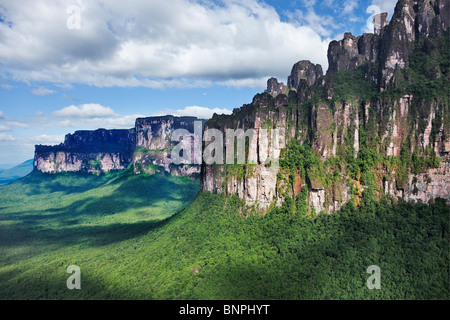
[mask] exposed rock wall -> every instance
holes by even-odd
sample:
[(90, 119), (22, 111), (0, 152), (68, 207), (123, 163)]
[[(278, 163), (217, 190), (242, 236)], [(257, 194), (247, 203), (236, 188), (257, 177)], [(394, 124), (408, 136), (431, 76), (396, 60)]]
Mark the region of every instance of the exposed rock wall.
[(406, 201), (420, 201), (424, 203), (428, 203), (428, 201), (439, 197), (442, 198), (449, 199), (450, 173), (450, 163), (447, 161), (443, 161), (437, 169), (430, 169), (425, 172), (418, 174), (409, 174), (407, 181), (403, 185), (399, 186), (394, 176), (393, 176), (388, 180), (383, 180), (383, 184), (382, 186), (384, 193), (393, 197), (396, 198), (400, 197)]
[[(407, 200), (427, 202), (435, 197), (450, 198), (450, 158), (450, 140), (449, 95), (443, 91), (433, 97), (416, 96), (410, 89), (417, 79), (411, 80), (412, 73), (400, 73), (400, 69), (409, 71), (411, 55), (418, 48), (435, 57), (440, 57), (434, 42), (443, 40), (448, 48), (448, 39), (439, 38), (448, 33), (449, 1), (414, 1), (400, 0), (389, 24), (387, 14), (376, 15), (374, 33), (356, 37), (347, 32), (341, 41), (331, 41), (328, 52), (329, 68), (326, 75), (322, 74), (322, 68), (306, 60), (295, 64), (287, 81), (289, 93), (284, 95), (277, 80), (273, 78), (268, 81), (268, 89), (262, 94), (256, 95), (252, 103), (235, 110), (231, 116), (216, 116), (206, 124), (206, 128), (216, 128), (225, 133), (227, 128), (256, 129), (277, 129), (280, 135), (277, 142), (280, 150), (294, 141), (308, 142), (323, 164), (324, 172), (308, 172), (305, 178), (297, 172), (294, 180), (293, 173), (285, 168), (265, 165), (265, 160), (273, 141), (260, 135), (248, 142), (248, 156), (258, 161), (253, 165), (202, 165), (202, 185), (204, 191), (238, 195), (250, 205), (254, 205), (264, 211), (274, 205), (281, 205), (287, 197), (295, 199), (299, 192), (305, 185), (308, 189), (307, 202), (311, 212), (335, 212), (350, 200), (359, 205), (366, 189), (373, 189), (375, 198), (386, 195)], [(372, 94), (347, 88), (352, 93), (345, 96), (334, 78), (342, 71), (350, 72), (357, 69), (362, 73), (361, 83), (368, 81), (375, 90)], [(361, 168), (347, 169), (352, 159), (358, 159), (357, 165), (362, 167), (377, 155), (379, 163), (375, 169), (366, 170), (370, 175), (361, 178)], [(450, 76), (448, 71), (438, 67), (425, 76), (430, 80)], [(406, 159), (418, 162), (405, 165), (400, 162)], [(355, 86), (359, 86), (359, 82), (348, 82)], [(347, 163), (338, 160), (346, 158)], [(337, 168), (333, 163), (341, 163)], [(350, 176), (349, 171), (357, 173)]]
[(298, 62), (294, 65), (288, 78), (288, 85), (289, 89), (297, 91), (302, 80), (306, 81), (307, 87), (313, 86), (317, 81), (323, 74), (321, 65), (311, 63), (311, 61), (303, 60)]
[(188, 163), (174, 164), (171, 152), (173, 147), (179, 143), (171, 139), (174, 131), (178, 129), (184, 129), (191, 133), (189, 137), (193, 141), (182, 141), (187, 149), (194, 147), (194, 130), (195, 120), (200, 122), (200, 131), (205, 121), (192, 117), (181, 117), (165, 116), (159, 117), (140, 118), (136, 120), (135, 128), (127, 130), (109, 130), (101, 129), (93, 131), (78, 131), (73, 134), (66, 135), (64, 143), (56, 146), (36, 146), (34, 165), (35, 169), (44, 173), (73, 172), (95, 173), (106, 172), (113, 170), (123, 170), (132, 165), (135, 173), (156, 173), (157, 171), (179, 176), (183, 175), (196, 176), (200, 175), (200, 161), (194, 162), (194, 158)]
[[(223, 121), (228, 117), (215, 115), (205, 126), (205, 130), (213, 128), (218, 129), (226, 135), (227, 129), (237, 130), (235, 129), (254, 129), (254, 134), (247, 142), (247, 159), (246, 164), (241, 164), (203, 165), (202, 174), (203, 190), (218, 193), (237, 194), (248, 203), (263, 208), (268, 208), (277, 194), (277, 175), (280, 169), (275, 165), (280, 156), (281, 150), (286, 147), (286, 139), (292, 139), (295, 134), (296, 113), (285, 108), (274, 109), (264, 108), (239, 119), (231, 119), (231, 121)], [(225, 145), (225, 155), (227, 151), (227, 145)]]
[(36, 146), (34, 164), (35, 169), (44, 173), (71, 172), (81, 172), (92, 173), (107, 172), (113, 170), (122, 170), (127, 168), (131, 161), (135, 143), (135, 130), (111, 130), (99, 129), (95, 131), (78, 131), (73, 134), (66, 135), (64, 143), (56, 146)]
[[(133, 162), (135, 173), (147, 172), (148, 173), (153, 173), (157, 170), (166, 172), (176, 176), (188, 175), (189, 176), (200, 176), (201, 152), (201, 141), (198, 141), (205, 121), (194, 117), (183, 117), (165, 116), (161, 117), (138, 118), (136, 121), (136, 151), (133, 157)], [(183, 163), (179, 163), (175, 164), (172, 158), (172, 148), (181, 143), (186, 150), (191, 150), (191, 158)], [(186, 130), (186, 140), (180, 141), (175, 141), (171, 138), (176, 129)], [(198, 128), (199, 134), (195, 136), (195, 124), (196, 120), (201, 126)], [(199, 146), (198, 150), (194, 150), (195, 143)]]
[(279, 95), (282, 94), (286, 95), (288, 91), (288, 87), (283, 84), (284, 83), (279, 83), (277, 79), (272, 77), (267, 82), (267, 88), (266, 92), (272, 96), (274, 98), (275, 98)]
[(49, 151), (39, 152), (39, 150), (36, 154), (34, 163), (35, 169), (41, 172), (46, 173), (73, 172), (95, 173), (106, 172), (114, 170), (125, 170), (131, 162), (131, 154), (123, 152), (119, 153), (111, 152), (100, 152), (92, 153), (64, 151)]
[[(395, 168), (381, 168), (376, 174), (379, 192), (396, 198), (400, 197), (406, 200), (427, 202), (435, 197), (450, 198), (450, 180), (449, 139), (443, 139), (446, 134), (439, 133), (436, 140), (431, 138), (434, 111), (430, 113), (423, 132), (416, 134), (412, 131), (419, 130), (409, 122), (411, 104), (416, 103), (409, 94), (394, 100), (381, 100), (372, 102), (372, 106), (360, 101), (347, 101), (335, 104), (323, 103), (312, 106), (309, 127), (307, 136), (317, 155), (324, 161), (330, 158), (343, 158), (351, 145), (354, 159), (360, 150), (360, 130), (366, 130), (371, 125), (379, 132), (380, 142), (377, 148), (379, 153), (387, 157), (400, 157), (405, 144), (409, 146), (411, 153), (415, 151), (423, 152), (428, 147), (433, 147), (440, 162), (439, 168), (430, 168), (420, 173), (407, 173), (406, 181), (399, 182)], [(250, 205), (254, 205), (263, 211), (275, 204), (281, 205), (286, 196), (294, 197), (295, 186), (287, 182), (290, 172), (284, 172), (281, 167), (268, 166), (264, 163), (270, 155), (278, 155), (283, 148), (296, 139), (301, 141), (302, 132), (297, 110), (284, 107), (272, 109), (258, 109), (253, 113), (240, 119), (235, 119), (223, 126), (226, 117), (215, 117), (208, 123), (206, 128), (219, 128), (224, 134), (227, 128), (241, 128), (245, 130), (254, 127), (258, 133), (262, 129), (278, 129), (277, 148), (273, 149), (274, 142), (271, 136), (259, 134), (248, 142), (248, 159), (257, 159), (256, 165), (204, 165), (202, 169), (202, 182), (203, 190), (215, 193), (236, 194)], [(301, 181), (300, 185), (308, 187), (308, 201), (311, 211), (320, 212), (335, 212), (352, 199), (358, 203), (366, 186), (358, 180), (339, 172), (337, 180), (326, 186), (321, 183), (320, 176), (317, 180)], [(449, 112), (448, 105), (439, 105), (441, 112)], [(381, 120), (384, 116), (386, 120), (384, 125)], [(443, 132), (443, 123), (438, 128)]]

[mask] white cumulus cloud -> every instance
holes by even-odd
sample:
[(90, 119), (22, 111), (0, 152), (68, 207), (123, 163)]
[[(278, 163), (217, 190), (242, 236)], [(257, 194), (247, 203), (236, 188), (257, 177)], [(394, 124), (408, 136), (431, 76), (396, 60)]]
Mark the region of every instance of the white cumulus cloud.
[(131, 128), (135, 126), (135, 120), (141, 117), (145, 117), (144, 115), (136, 114), (132, 115), (109, 117), (105, 117), (77, 119), (66, 119), (59, 122), (58, 125), (62, 127), (69, 128), (74, 128), (86, 130), (94, 130), (99, 128), (110, 129), (127, 129)]
[(90, 104), (83, 104), (78, 106), (72, 105), (59, 110), (53, 112), (53, 116), (54, 115), (58, 117), (69, 118), (101, 118), (105, 117), (118, 116), (111, 108), (103, 106), (99, 104), (92, 103)]
[(52, 114), (58, 118), (54, 125), (60, 127), (83, 129), (88, 130), (101, 128), (110, 129), (115, 129), (130, 128), (134, 127), (136, 118), (144, 116), (139, 114), (126, 115), (122, 116), (109, 107), (94, 103), (88, 103), (90, 104), (71, 105), (55, 111)]
[(172, 110), (174, 109), (166, 109), (165, 111), (155, 114), (155, 116), (171, 115), (176, 116), (192, 116), (196, 117), (200, 119), (211, 119), (214, 113), (221, 114), (231, 114), (233, 111), (223, 108), (210, 108), (198, 106), (189, 106), (182, 109)]
[(34, 89), (32, 90), (32, 94), (36, 96), (44, 96), (55, 93), (55, 91), (47, 88), (41, 87), (40, 88)]
[[(58, 85), (83, 84), (101, 87), (116, 86), (142, 86), (155, 88), (201, 86), (240, 80), (244, 83), (252, 83), (271, 76), (286, 77), (294, 63), (305, 58), (328, 68), (326, 56), (329, 39), (323, 39), (324, 30), (316, 30), (313, 24), (306, 25), (282, 21), (274, 8), (258, 0), (235, 1), (231, 0), (219, 2), (194, 0), (148, 1), (131, 0), (85, 1), (22, 0), (3, 2), (0, 11), (3, 20), (0, 24), (0, 60), (4, 74), (16, 81), (35, 81), (51, 83)], [(71, 16), (66, 12), (69, 5), (80, 6), (80, 28), (67, 29), (67, 21)], [(36, 93), (48, 94), (48, 91), (36, 89)]]
[(11, 128), (5, 125), (1, 124), (0, 125), (0, 131), (11, 131)]
[(52, 135), (42, 134), (44, 135), (40, 135), (31, 137), (27, 137), (27, 138), (23, 140), (31, 144), (52, 145), (56, 145), (64, 142), (65, 135)]
[(0, 141), (15, 141), (16, 139), (11, 135), (3, 133), (0, 133)]
[(353, 13), (356, 8), (358, 7), (358, 2), (354, 0), (349, 0), (351, 1), (346, 1), (344, 5), (343, 12), (345, 14), (349, 14)]
[(20, 121), (8, 120), (4, 122), (6, 123), (5, 124), (10, 127), (27, 128), (29, 128), (29, 125), (26, 123)]

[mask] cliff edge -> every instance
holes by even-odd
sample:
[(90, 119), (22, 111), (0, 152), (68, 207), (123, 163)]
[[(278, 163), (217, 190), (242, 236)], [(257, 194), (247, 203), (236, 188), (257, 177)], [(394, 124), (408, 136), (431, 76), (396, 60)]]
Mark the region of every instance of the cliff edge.
[[(386, 13), (375, 16), (375, 31), (356, 37), (347, 32), (342, 40), (330, 42), (328, 53), (329, 68), (324, 76), (320, 66), (307, 61), (300, 61), (294, 65), (285, 85), (274, 78), (269, 79), (267, 91), (256, 95), (252, 103), (235, 110), (231, 116), (216, 115), (205, 125), (205, 129), (216, 128), (225, 133), (227, 129), (256, 130), (257, 134), (247, 142), (246, 155), (257, 162), (240, 165), (202, 165), (202, 190), (210, 192), (237, 195), (247, 203), (264, 211), (288, 201), (294, 206), (305, 199), (308, 213), (335, 212), (351, 200), (357, 205), (365, 198), (378, 199), (385, 195), (408, 200), (427, 202), (438, 197), (450, 199), (450, 171), (449, 60), (449, 1), (419, 1), (399, 0), (390, 23)], [(279, 166), (271, 166), (266, 159), (280, 154)], [(274, 138), (266, 133), (275, 129), (279, 134)]]
[(64, 143), (54, 146), (47, 146), (37, 145), (35, 149), (34, 169), (44, 173), (72, 172), (95, 173), (108, 172), (112, 170), (124, 170), (130, 167), (136, 174), (143, 173), (153, 174), (159, 172), (178, 176), (183, 175), (198, 177), (200, 173), (200, 166), (193, 164), (174, 164), (171, 155), (172, 148), (178, 143), (171, 140), (173, 132), (178, 129), (183, 129), (193, 132), (195, 120), (203, 124), (207, 121), (191, 117), (157, 116), (159, 117), (137, 118), (134, 128), (123, 130), (110, 130), (100, 129), (93, 131), (80, 131), (66, 135)]

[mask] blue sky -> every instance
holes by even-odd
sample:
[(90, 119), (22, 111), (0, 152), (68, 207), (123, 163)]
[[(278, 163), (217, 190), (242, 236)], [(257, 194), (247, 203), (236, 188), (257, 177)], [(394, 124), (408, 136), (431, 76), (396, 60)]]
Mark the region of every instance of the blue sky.
[(22, 162), (33, 157), (35, 144), (57, 144), (63, 141), (65, 134), (84, 129), (109, 128), (132, 128), (136, 117), (167, 114), (196, 116), (207, 119), (214, 113), (230, 113), (233, 109), (251, 101), (255, 94), (264, 91), (267, 79), (273, 76), (285, 83), (293, 64), (300, 60), (309, 60), (327, 69), (326, 53), (330, 40), (342, 38), (344, 31), (358, 35), (371, 30), (371, 14), (388, 11), (391, 18), (396, 0), (338, 1), (295, 0), (289, 1), (225, 0), (221, 1), (203, 0), (140, 1), (102, 0), (37, 0), (0, 1), (0, 164)]

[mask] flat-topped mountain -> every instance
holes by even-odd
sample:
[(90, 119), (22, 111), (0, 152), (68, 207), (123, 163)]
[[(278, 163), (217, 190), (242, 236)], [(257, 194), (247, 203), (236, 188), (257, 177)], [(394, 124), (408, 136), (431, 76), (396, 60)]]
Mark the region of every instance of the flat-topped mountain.
[(34, 165), (35, 169), (44, 173), (71, 172), (99, 173), (114, 170), (126, 170), (131, 164), (136, 173), (146, 172), (151, 173), (158, 171), (170, 173), (174, 175), (199, 175), (200, 166), (174, 165), (171, 156), (170, 150), (176, 143), (171, 141), (171, 136), (174, 130), (179, 129), (193, 130), (195, 121), (206, 122), (195, 117), (156, 116), (158, 117), (137, 118), (134, 128), (122, 130), (112, 130), (100, 129), (93, 131), (76, 131), (75, 133), (66, 135), (64, 143), (54, 146), (36, 145)]

